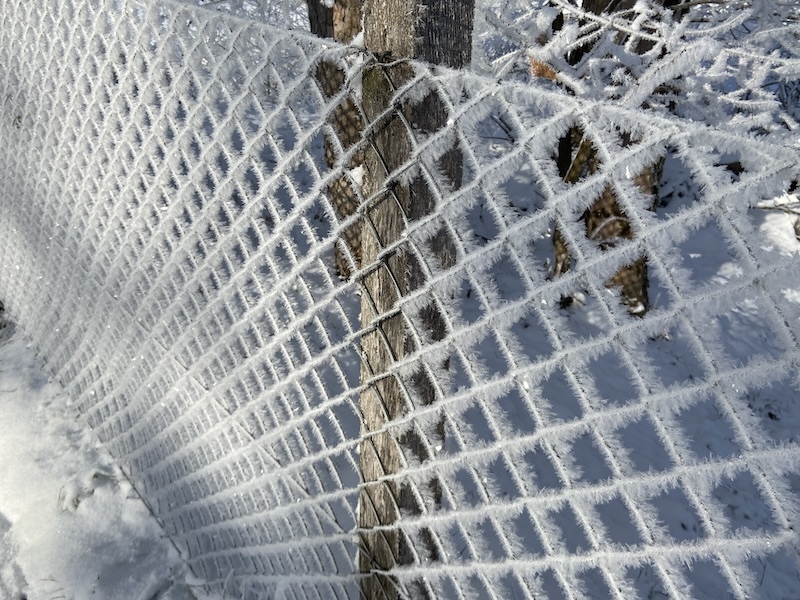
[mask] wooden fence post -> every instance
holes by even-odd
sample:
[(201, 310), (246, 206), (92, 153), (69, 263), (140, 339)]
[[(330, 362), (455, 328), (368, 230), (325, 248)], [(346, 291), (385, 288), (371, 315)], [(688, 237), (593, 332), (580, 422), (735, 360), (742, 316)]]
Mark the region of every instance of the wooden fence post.
[[(307, 0), (309, 24), (313, 33), (322, 37), (332, 37), (340, 42), (350, 43), (361, 29), (363, 0), (336, 0), (332, 7), (327, 7), (319, 0)], [(328, 168), (333, 168), (337, 160), (336, 141), (346, 151), (361, 140), (363, 128), (363, 119), (352, 96), (342, 100), (333, 110), (330, 119), (334, 134), (325, 136), (324, 155)], [(360, 257), (360, 225), (357, 221), (344, 230), (335, 250), (335, 266), (340, 277), (349, 278), (353, 271), (353, 264), (358, 268)], [(328, 185), (326, 192), (329, 202), (340, 220), (346, 219), (358, 211), (359, 197), (349, 178), (343, 172)], [(323, 60), (317, 66), (315, 75), (325, 97), (329, 99), (338, 94), (345, 83), (346, 74), (335, 62)], [(359, 152), (345, 166), (351, 169), (356, 167), (363, 161)]]
[[(418, 454), (421, 446), (410, 439), (398, 440), (380, 428), (405, 414), (407, 405), (402, 381), (389, 372), (393, 363), (403, 358), (409, 346), (403, 316), (390, 313), (401, 297), (424, 282), (412, 256), (399, 247), (379, 261), (379, 253), (402, 238), (406, 222), (431, 213), (435, 199), (421, 178), (409, 185), (386, 181), (389, 174), (409, 160), (411, 147), (410, 133), (400, 116), (424, 130), (434, 131), (446, 125), (448, 115), (443, 103), (433, 94), (416, 107), (395, 105), (395, 112), (378, 120), (394, 101), (395, 91), (411, 78), (413, 70), (400, 59), (415, 59), (460, 68), (470, 62), (474, 0), (364, 0), (365, 47), (377, 57), (377, 63), (364, 69), (362, 109), (373, 129), (364, 154), (364, 197), (368, 199), (361, 235), (361, 259), (368, 271), (362, 282), (362, 383), (368, 383), (361, 396), (363, 423), (360, 457), (364, 482), (359, 499), (361, 595), (368, 599), (401, 597), (396, 580), (386, 573), (393, 567), (411, 562), (414, 550), (398, 529), (392, 528), (404, 511), (418, 512), (414, 499), (394, 481), (378, 481), (384, 477), (398, 474), (404, 461), (401, 444)], [(455, 148), (444, 159), (444, 169), (455, 188), (461, 184), (461, 155)], [(424, 586), (402, 590), (402, 595), (425, 596)], [(423, 390), (422, 403), (435, 399)], [(435, 551), (429, 548), (429, 554), (435, 558)]]

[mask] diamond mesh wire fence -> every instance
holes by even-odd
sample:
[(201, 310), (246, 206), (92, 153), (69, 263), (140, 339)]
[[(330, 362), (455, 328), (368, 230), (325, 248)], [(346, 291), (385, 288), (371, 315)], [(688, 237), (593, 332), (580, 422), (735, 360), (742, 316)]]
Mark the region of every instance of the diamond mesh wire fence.
[[(219, 11), (170, 0), (52, 0), (40, 3), (6, 1), (0, 14), (0, 190), (0, 294), (8, 314), (21, 326), (200, 578), (233, 597), (342, 598), (366, 595), (364, 580), (376, 581), (371, 596), (465, 598), (776, 598), (797, 583), (800, 390), (800, 269), (795, 252), (770, 241), (760, 204), (784, 193), (800, 162), (796, 137), (757, 137), (596, 99), (383, 57), (267, 24), (243, 10)], [(590, 146), (594, 157), (571, 179), (558, 170), (558, 144), (574, 136), (572, 163)], [(335, 121), (343, 101), (358, 113), (365, 131), (355, 143)], [(354, 213), (333, 205), (331, 187), (345, 185), (358, 202)], [(377, 107), (362, 99), (367, 83), (391, 90), (389, 101)], [(319, 65), (334, 65), (342, 77), (333, 88), (320, 80)], [(650, 169), (663, 185), (642, 184), (638, 175)], [(361, 247), (347, 242), (357, 225)]]

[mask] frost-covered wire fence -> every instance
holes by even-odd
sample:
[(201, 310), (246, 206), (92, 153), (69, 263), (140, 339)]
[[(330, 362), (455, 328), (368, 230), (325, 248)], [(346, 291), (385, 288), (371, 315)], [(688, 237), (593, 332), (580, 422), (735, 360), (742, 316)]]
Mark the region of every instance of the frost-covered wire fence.
[[(199, 576), (234, 597), (343, 598), (359, 595), (358, 546), (362, 453), (378, 438), (395, 446), (402, 468), (379, 479), (397, 491), (399, 520), (374, 529), (402, 546), (403, 559), (384, 579), (402, 595), (450, 598), (777, 598), (798, 584), (800, 302), (798, 257), (770, 241), (755, 205), (785, 193), (800, 164), (796, 133), (755, 137), (742, 122), (709, 126), (601, 98), (579, 98), (558, 90), (413, 64), (412, 77), (397, 89), (395, 104), (370, 122), (359, 145), (339, 148), (333, 169), (323, 155), (332, 109), (345, 97), (358, 99), (363, 69), (381, 69), (367, 52), (173, 0), (51, 0), (39, 3), (6, 0), (0, 10), (0, 296), (9, 315), (23, 328)], [(364, 172), (349, 159), (366, 148), (394, 111), (434, 93), (449, 111), (448, 127), (435, 133), (405, 127), (411, 158), (390, 172), (382, 189), (363, 198), (360, 212), (341, 219), (324, 194), (329, 184), (345, 175), (358, 190)], [(377, 271), (402, 276), (392, 265), (402, 258), (425, 275), (416, 289), (393, 288), (393, 306), (380, 318), (400, 318), (406, 342), (387, 375), (373, 376), (361, 360), (361, 337), (384, 334), (380, 323), (361, 326), (364, 281)], [(412, 220), (397, 208), (405, 232), (360, 266), (339, 238), (356, 221), (372, 229), (371, 211), (413, 182), (436, 198), (435, 212)], [(587, 237), (580, 215), (610, 187), (636, 234), (601, 247)], [(599, 167), (571, 185), (559, 175), (553, 150), (569, 128), (578, 126), (598, 154)], [(647, 256), (651, 311), (633, 318), (607, 280), (640, 256)], [(406, 408), (365, 433), (359, 397), (390, 378)], [(666, 156), (658, 209), (632, 181), (642, 169)], [(320, 61), (336, 62), (347, 76), (339, 94), (330, 99), (314, 77)], [(554, 225), (569, 245), (573, 267), (557, 279), (550, 277)], [(454, 144), (461, 150), (463, 174), (455, 190), (438, 164)], [(334, 268), (335, 247), (352, 261), (350, 279), (341, 279)], [(445, 245), (455, 258), (444, 265), (432, 248)], [(432, 317), (445, 334), (431, 334)]]

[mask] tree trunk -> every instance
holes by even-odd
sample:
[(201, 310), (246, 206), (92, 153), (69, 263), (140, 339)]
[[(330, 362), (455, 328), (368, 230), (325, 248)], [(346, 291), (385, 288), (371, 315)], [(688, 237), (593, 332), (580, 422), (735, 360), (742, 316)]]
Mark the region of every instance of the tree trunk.
[[(634, 234), (630, 227), (629, 219), (618, 203), (611, 188), (607, 187), (601, 195), (583, 215), (587, 237), (596, 242), (603, 251), (614, 246), (616, 240), (633, 238)], [(572, 128), (559, 142), (557, 162), (560, 174), (566, 183), (575, 184), (583, 175), (595, 173), (599, 167), (599, 160), (589, 140), (579, 128)], [(623, 267), (606, 283), (607, 287), (619, 288), (623, 301), (631, 314), (642, 317), (649, 309), (647, 258), (643, 256), (632, 263)], [(644, 169), (634, 180), (641, 192), (652, 197), (651, 210), (656, 210), (663, 159)], [(553, 238), (555, 252), (554, 277), (560, 276), (571, 267), (571, 259), (569, 249), (560, 231), (556, 227)], [(584, 0), (582, 7), (584, 11), (598, 14), (629, 9), (635, 0)], [(556, 79), (556, 73), (546, 65), (532, 62), (534, 75)], [(591, 45), (584, 45), (573, 51), (569, 58), (574, 65), (591, 49)], [(641, 42), (636, 52), (645, 52), (651, 48), (650, 42)], [(562, 298), (562, 306), (571, 304), (572, 298)], [(673, 0), (667, 0), (661, 4), (668, 6), (674, 4)], [(624, 146), (632, 143), (628, 136), (623, 141)]]
[(333, 9), (325, 6), (320, 0), (306, 0), (307, 5), (310, 29), (313, 34), (323, 38), (331, 38), (334, 36), (333, 27)]
[[(406, 383), (390, 372), (393, 364), (411, 350), (403, 315), (387, 315), (403, 295), (425, 283), (413, 253), (398, 249), (379, 262), (378, 254), (386, 247), (400, 241), (407, 222), (425, 216), (435, 209), (434, 197), (421, 177), (406, 186), (386, 182), (387, 175), (408, 161), (411, 147), (410, 133), (400, 118), (400, 113), (421, 132), (433, 132), (446, 125), (448, 115), (443, 103), (433, 94), (415, 106), (399, 105), (394, 114), (374, 122), (394, 101), (394, 91), (413, 75), (412, 69), (398, 58), (413, 58), (459, 68), (470, 63), (474, 3), (468, 0), (365, 0), (365, 46), (382, 61), (366, 69), (363, 76), (363, 107), (367, 120), (374, 124), (374, 133), (364, 158), (364, 198), (372, 198), (366, 209), (361, 248), (363, 263), (369, 269), (363, 280), (361, 325), (367, 331), (362, 338), (362, 383), (367, 384), (360, 401), (364, 420), (360, 455), (364, 481), (359, 504), (361, 591), (364, 598), (426, 597), (427, 591), (422, 581), (400, 591), (396, 580), (385, 572), (396, 566), (410, 563), (415, 552), (436, 560), (435, 544), (423, 534), (420, 548), (396, 528), (385, 528), (396, 523), (403, 513), (416, 513), (421, 510), (410, 487), (391, 478), (399, 473), (405, 461), (404, 452), (426, 461), (424, 445), (416, 434), (407, 434), (398, 440), (389, 432), (374, 433), (405, 414), (411, 405), (432, 403), (435, 399), (424, 371)], [(461, 154), (454, 148), (439, 163), (455, 188), (461, 185)], [(443, 266), (452, 265), (452, 243), (443, 232), (431, 245)], [(433, 337), (444, 335), (441, 319), (432, 308), (425, 317), (434, 325)]]
[[(336, 0), (332, 8), (325, 7), (320, 0), (307, 0), (311, 31), (323, 37), (332, 37), (338, 41), (349, 44), (359, 32), (361, 27), (362, 0)], [(343, 152), (360, 141), (363, 129), (363, 119), (353, 97), (348, 97), (335, 107), (330, 121)], [(347, 278), (360, 266), (360, 243), (361, 223), (357, 222), (345, 228), (335, 252), (335, 267), (340, 276)], [(359, 200), (351, 180), (343, 173), (331, 183), (327, 190), (327, 196), (340, 222), (357, 212)], [(345, 72), (331, 61), (322, 61), (317, 67), (316, 76), (325, 97), (332, 98), (340, 92), (345, 80)], [(324, 144), (324, 154), (328, 168), (333, 168), (337, 160), (338, 150), (336, 140), (327, 134)], [(351, 170), (362, 162), (362, 157), (358, 152), (344, 167)]]

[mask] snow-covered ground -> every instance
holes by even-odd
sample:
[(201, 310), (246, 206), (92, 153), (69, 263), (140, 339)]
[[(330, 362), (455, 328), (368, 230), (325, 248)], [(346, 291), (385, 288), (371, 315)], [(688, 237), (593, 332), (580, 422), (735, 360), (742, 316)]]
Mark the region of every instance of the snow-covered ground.
[(75, 414), (59, 385), (50, 381), (22, 334), (9, 324), (0, 331), (0, 531), (0, 600), (113, 600), (186, 600), (202, 597), (199, 589), (188, 586), (184, 564), (146, 507), (82, 420)]

